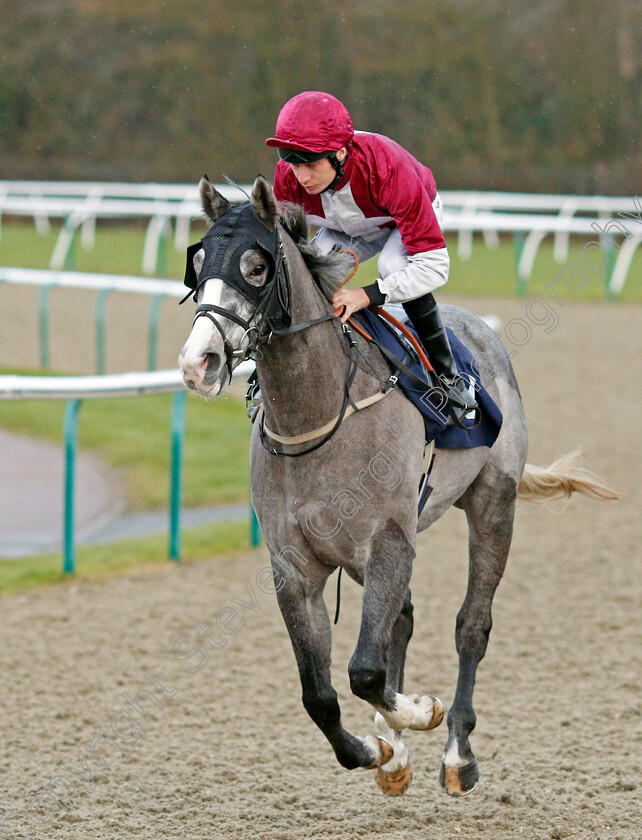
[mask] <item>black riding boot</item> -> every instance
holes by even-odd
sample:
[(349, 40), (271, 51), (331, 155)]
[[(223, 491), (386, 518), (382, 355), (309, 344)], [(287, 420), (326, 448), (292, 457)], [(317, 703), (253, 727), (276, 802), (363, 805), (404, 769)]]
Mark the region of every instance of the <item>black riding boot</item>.
[(429, 358), (445, 392), (455, 422), (460, 421), (469, 412), (478, 408), (473, 388), (466, 376), (459, 375), (452, 353), (446, 331), (441, 320), (438, 307), (433, 295), (430, 293), (417, 299), (404, 303), (403, 306), (428, 354)]

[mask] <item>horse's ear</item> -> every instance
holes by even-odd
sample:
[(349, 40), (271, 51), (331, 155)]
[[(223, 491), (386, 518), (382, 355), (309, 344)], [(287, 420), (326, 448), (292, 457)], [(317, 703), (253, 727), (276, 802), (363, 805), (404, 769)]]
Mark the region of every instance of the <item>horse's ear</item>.
[(266, 178), (259, 174), (256, 178), (252, 188), (251, 197), (251, 204), (255, 212), (270, 229), (274, 228), (278, 214), (277, 205), (273, 190), (270, 184)]
[(213, 223), (230, 210), (230, 204), (214, 187), (206, 174), (200, 180), (199, 186), (202, 208), (207, 218)]

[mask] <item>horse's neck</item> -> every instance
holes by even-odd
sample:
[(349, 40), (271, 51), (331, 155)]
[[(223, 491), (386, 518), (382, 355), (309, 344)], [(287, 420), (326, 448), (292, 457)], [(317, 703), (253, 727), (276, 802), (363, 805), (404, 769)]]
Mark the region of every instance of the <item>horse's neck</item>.
[[(302, 429), (310, 429), (316, 423), (321, 426), (337, 413), (343, 401), (348, 363), (344, 345), (337, 333), (337, 324), (334, 319), (289, 335), (276, 337), (263, 348), (264, 357), (257, 364), (266, 419), (270, 428), (281, 434), (298, 434)], [(293, 324), (314, 320), (332, 312), (333, 308), (318, 288), (298, 251), (288, 255), (290, 266)]]

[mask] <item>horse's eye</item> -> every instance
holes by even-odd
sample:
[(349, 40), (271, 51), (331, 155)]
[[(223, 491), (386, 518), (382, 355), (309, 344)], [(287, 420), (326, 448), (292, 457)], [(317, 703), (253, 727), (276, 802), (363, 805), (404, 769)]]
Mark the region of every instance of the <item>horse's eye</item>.
[(255, 266), (251, 272), (251, 275), (257, 277), (261, 275), (265, 272), (266, 268), (265, 264), (260, 263)]

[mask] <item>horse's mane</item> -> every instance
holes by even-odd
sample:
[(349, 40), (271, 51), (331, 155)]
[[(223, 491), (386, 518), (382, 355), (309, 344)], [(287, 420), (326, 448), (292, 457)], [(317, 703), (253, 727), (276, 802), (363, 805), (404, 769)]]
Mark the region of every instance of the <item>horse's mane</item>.
[(295, 243), (316, 283), (326, 298), (331, 301), (334, 294), (344, 281), (346, 276), (353, 265), (353, 259), (347, 254), (334, 251), (326, 255), (321, 254), (314, 245), (308, 242), (309, 234), (309, 228), (305, 212), (301, 206), (290, 202), (283, 201), (278, 203), (279, 221)]

